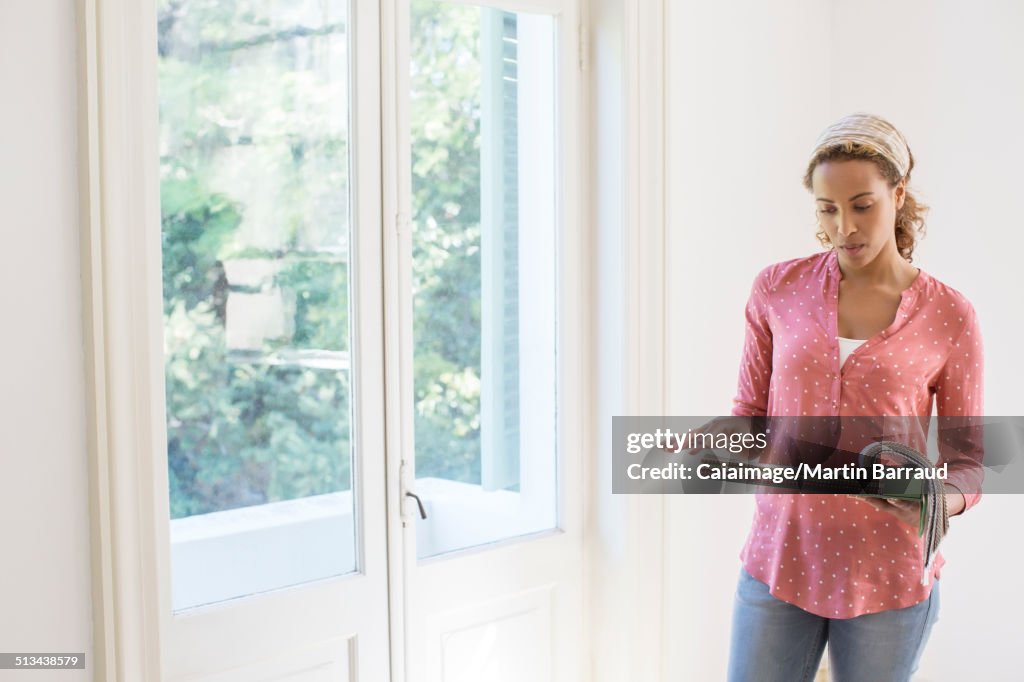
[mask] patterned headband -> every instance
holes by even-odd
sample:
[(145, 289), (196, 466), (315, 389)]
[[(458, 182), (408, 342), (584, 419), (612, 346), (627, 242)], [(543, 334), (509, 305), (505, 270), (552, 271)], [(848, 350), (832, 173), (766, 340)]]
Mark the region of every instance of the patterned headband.
[(811, 161), (824, 149), (846, 142), (857, 142), (880, 154), (892, 162), (902, 178), (908, 173), (910, 165), (910, 152), (905, 138), (893, 125), (881, 117), (866, 113), (858, 112), (844, 117), (826, 129), (818, 139), (811, 155)]

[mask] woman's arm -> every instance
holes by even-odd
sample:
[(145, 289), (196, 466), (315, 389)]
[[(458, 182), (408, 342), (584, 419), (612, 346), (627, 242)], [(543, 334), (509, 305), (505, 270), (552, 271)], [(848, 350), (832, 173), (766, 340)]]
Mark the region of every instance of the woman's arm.
[(973, 308), (968, 302), (964, 315), (964, 324), (934, 385), (938, 426), (937, 440), (939, 452), (938, 465), (948, 464), (949, 477), (946, 484), (950, 516), (961, 513), (980, 502), (983, 476), (984, 444), (983, 439), (984, 391), (984, 354), (980, 326)]
[(772, 368), (773, 339), (769, 323), (768, 299), (770, 268), (766, 268), (759, 273), (752, 286), (745, 310), (746, 327), (744, 347), (739, 372), (737, 393), (734, 399), (731, 414), (738, 416), (763, 416), (767, 414), (769, 390)]

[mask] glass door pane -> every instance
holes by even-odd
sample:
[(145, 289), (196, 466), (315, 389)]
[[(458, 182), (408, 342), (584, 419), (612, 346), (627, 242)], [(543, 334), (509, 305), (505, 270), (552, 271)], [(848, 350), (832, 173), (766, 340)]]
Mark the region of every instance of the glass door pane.
[(410, 125), (412, 182), (416, 489), (427, 509), (427, 519), (416, 521), (419, 558), (554, 527), (557, 523), (555, 409), (556, 239), (555, 166), (555, 27), (554, 18), (431, 0), (411, 1)]
[(158, 11), (162, 239), (168, 456), (171, 514), (173, 605), (178, 610), (351, 572), (357, 567), (352, 468), (349, 271), (350, 212), (348, 7), (346, 1), (160, 0)]

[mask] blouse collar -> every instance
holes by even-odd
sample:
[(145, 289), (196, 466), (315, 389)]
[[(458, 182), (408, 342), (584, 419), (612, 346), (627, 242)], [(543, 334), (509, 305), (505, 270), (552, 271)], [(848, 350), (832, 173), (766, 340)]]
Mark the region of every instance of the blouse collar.
[[(838, 254), (834, 247), (830, 251), (826, 252), (826, 256), (829, 272), (832, 276), (832, 281), (831, 286), (837, 289), (842, 276), (838, 261)], [(922, 268), (918, 268), (918, 274), (909, 286), (901, 292), (901, 298), (915, 298), (925, 284), (926, 279), (928, 275)]]

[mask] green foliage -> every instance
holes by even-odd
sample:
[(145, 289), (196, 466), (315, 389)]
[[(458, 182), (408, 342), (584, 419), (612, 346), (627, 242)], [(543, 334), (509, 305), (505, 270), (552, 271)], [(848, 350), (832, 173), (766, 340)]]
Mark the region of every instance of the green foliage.
[(413, 0), (411, 7), (411, 53), (414, 57), (411, 73), (410, 112), (412, 148), (414, 333), (415, 339), (415, 427), (417, 476), (435, 476), (472, 483), (480, 483), (480, 349), (481, 345), (480, 214), (480, 100), (481, 73), (479, 61), (480, 9), (429, 0)]
[[(187, 228), (208, 212), (208, 207), (224, 203), (213, 196), (205, 196), (198, 213), (172, 214), (164, 217), (165, 271), (173, 282), (175, 273), (200, 273), (170, 296), (165, 295), (165, 363), (170, 491), (172, 518), (347, 489), (350, 485), (349, 410), (349, 384), (346, 372), (229, 359), (225, 344), (224, 313), (209, 302), (222, 300), (217, 287), (224, 280), (208, 274), (216, 269), (209, 253), (212, 233)], [(331, 301), (336, 301), (339, 282), (345, 283), (346, 268), (336, 263), (298, 262), (283, 270), (282, 284), (297, 288), (296, 340), (316, 348), (344, 347), (348, 335), (338, 332), (347, 324), (344, 304), (339, 315)], [(205, 271), (195, 264), (208, 264)]]
[[(348, 489), (351, 485), (350, 374), (335, 364), (273, 358), (276, 351), (296, 350), (318, 353), (343, 364), (349, 350), (347, 55), (343, 1), (268, 7), (254, 0), (159, 0), (161, 163), (167, 423), (171, 511), (174, 518)], [(418, 475), (480, 482), (480, 125), (479, 10), (452, 4), (413, 0), (411, 99), (412, 154), (416, 442)], [(259, 350), (228, 349), (229, 297), (278, 291), (293, 298), (291, 334), (264, 340)], [(227, 266), (242, 258), (274, 266), (272, 277), (242, 285), (228, 281)]]
[[(265, 6), (245, 0), (166, 0), (160, 4), (161, 182), (166, 394), (171, 512), (174, 518), (343, 490), (350, 488), (350, 391), (348, 371), (303, 361), (275, 361), (270, 353), (283, 348), (348, 351), (347, 184), (346, 118), (336, 119), (332, 99), (345, 92), (344, 78), (334, 78), (322, 65), (340, 57), (344, 68), (344, 32), (336, 17), (320, 16), (324, 27), (316, 36), (289, 35), (288, 28), (311, 17), (265, 16)], [(294, 296), (293, 333), (289, 339), (266, 339), (260, 351), (240, 352), (227, 349), (228, 299), (232, 293), (254, 293), (227, 281), (225, 262), (242, 257), (278, 265), (273, 279), (255, 286), (255, 293), (278, 290)]]
[(304, 259), (291, 262), (276, 276), (276, 285), (296, 294), (295, 332), (288, 344), (293, 347), (338, 351), (348, 351), (349, 322), (347, 304), (348, 280), (348, 268), (346, 262), (325, 260)]
[(226, 283), (218, 256), (223, 246), (233, 234), (241, 219), (238, 206), (222, 195), (213, 194), (205, 190), (204, 185), (183, 167), (168, 162), (161, 185), (163, 272), (163, 290), (165, 294), (165, 315), (169, 315), (176, 304), (183, 303), (188, 311), (205, 301), (214, 305), (222, 324), (224, 319), (224, 304), (226, 300)]

